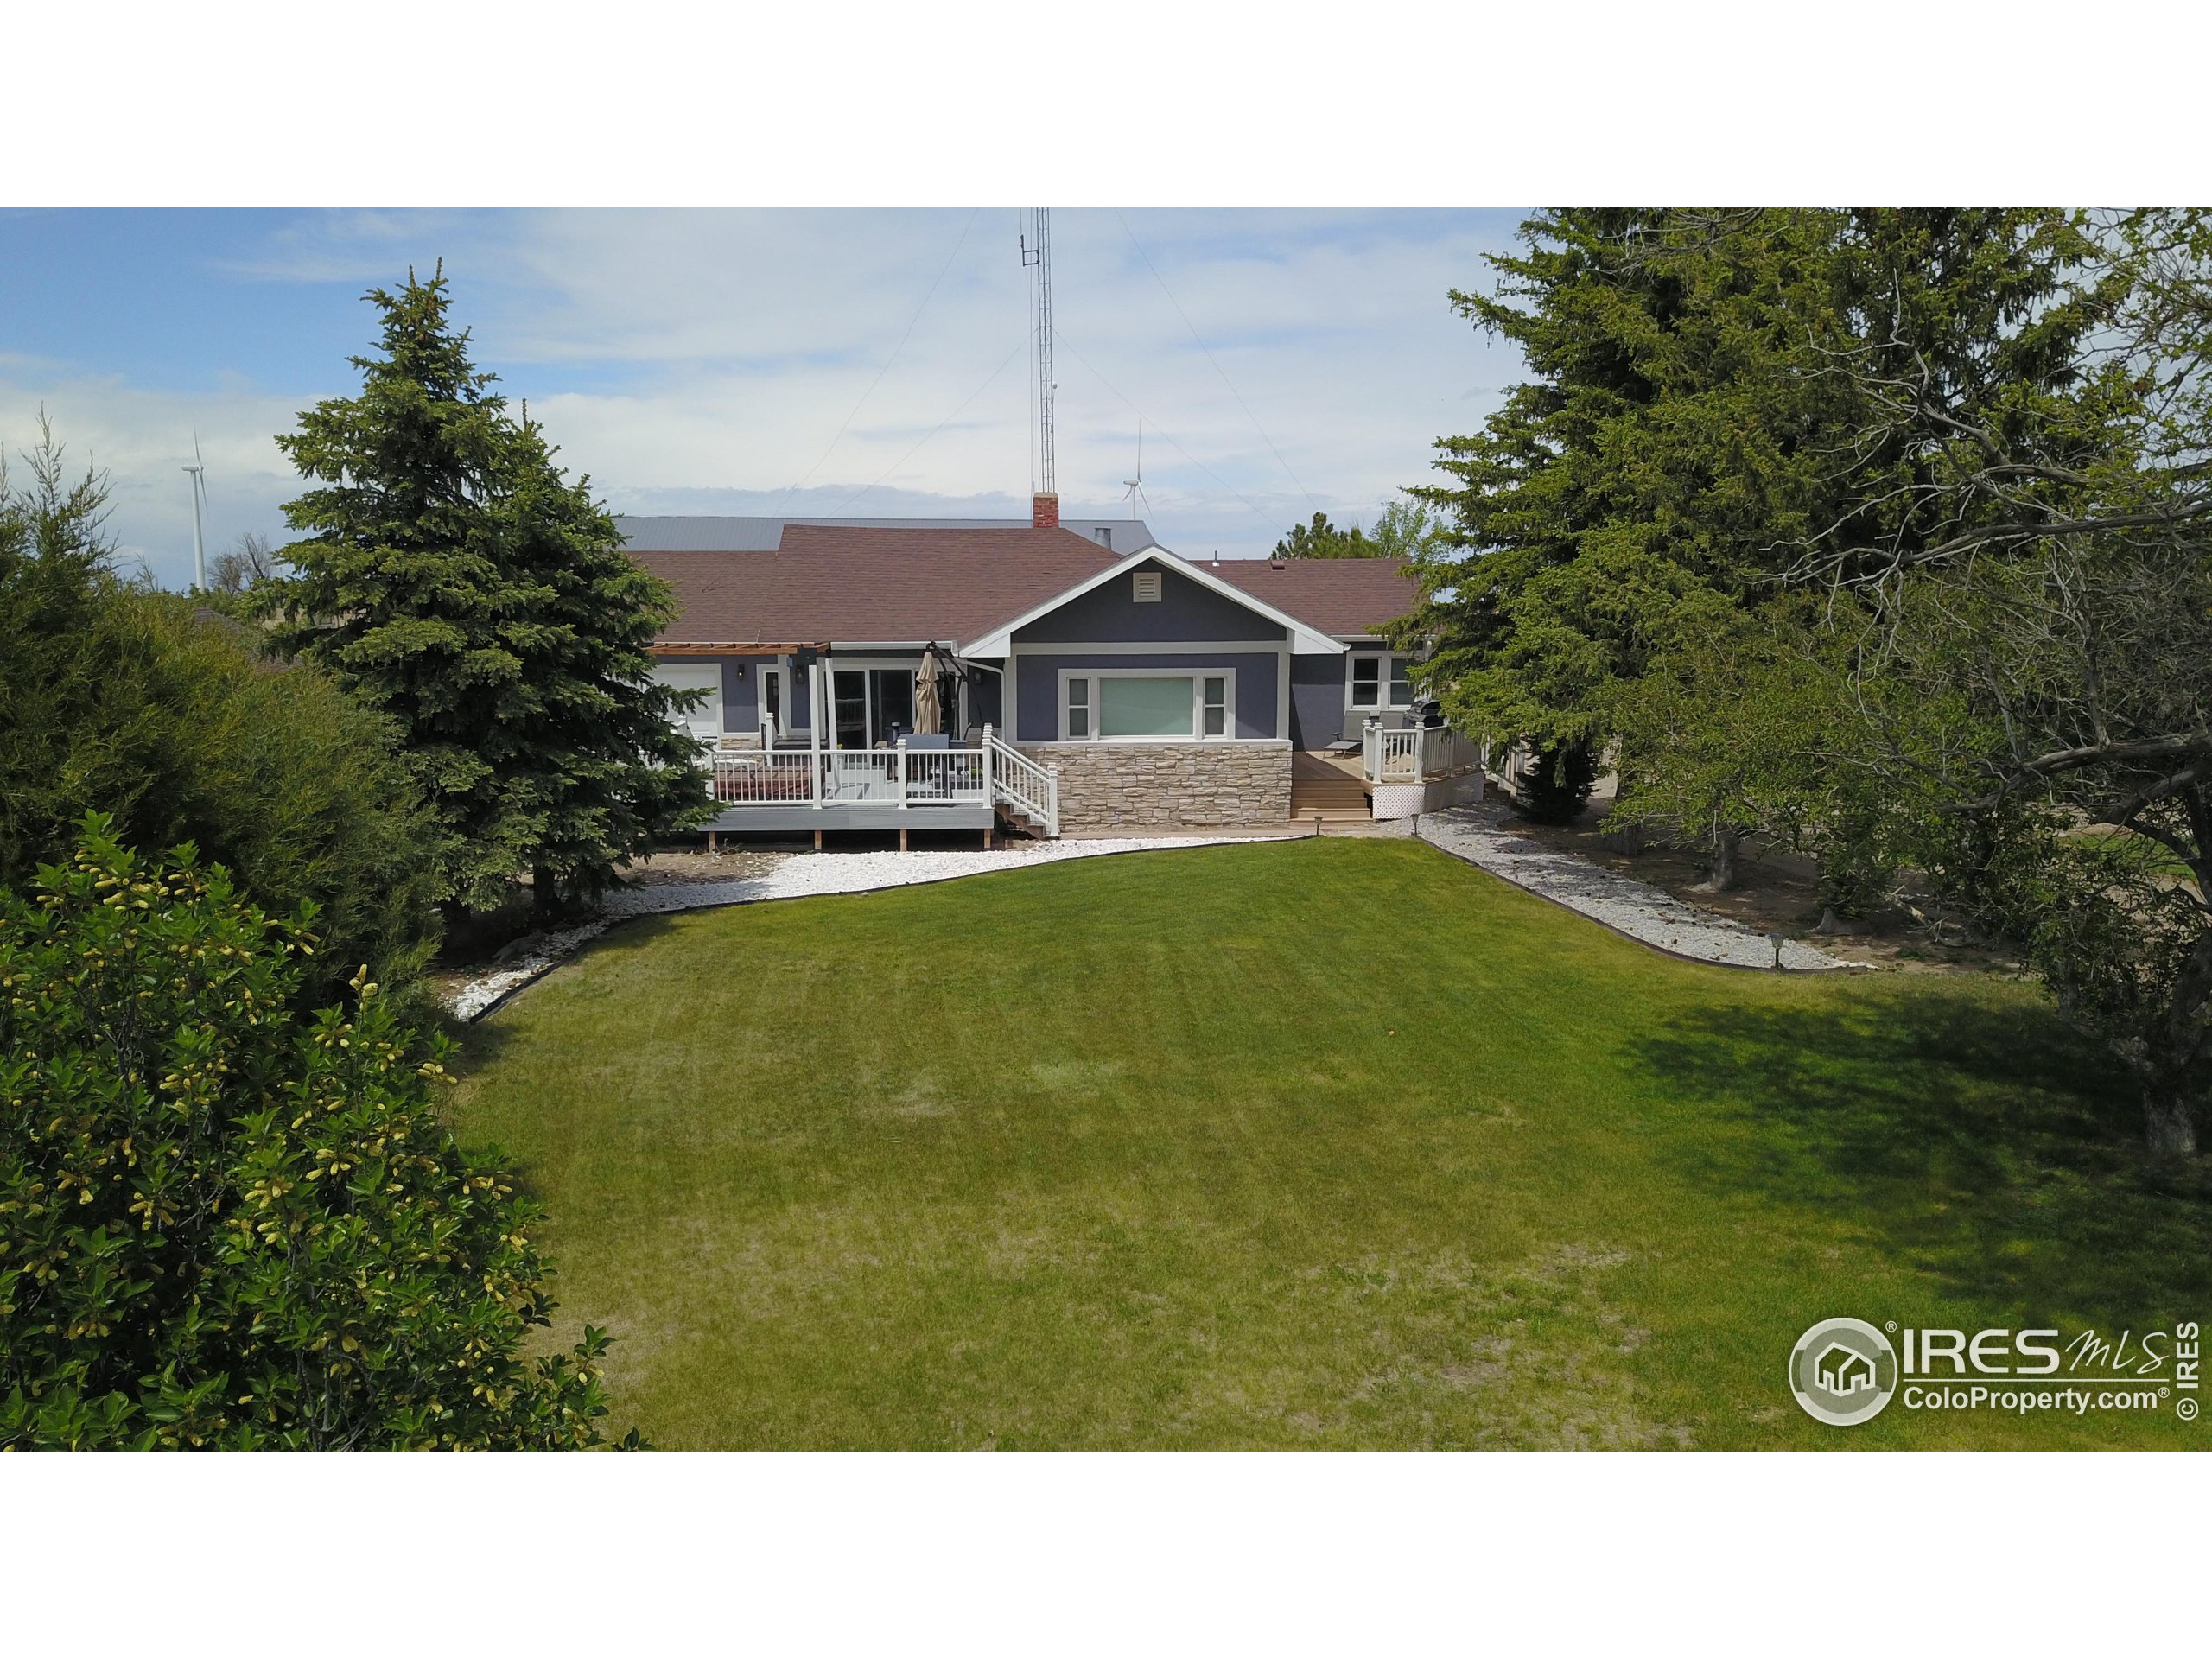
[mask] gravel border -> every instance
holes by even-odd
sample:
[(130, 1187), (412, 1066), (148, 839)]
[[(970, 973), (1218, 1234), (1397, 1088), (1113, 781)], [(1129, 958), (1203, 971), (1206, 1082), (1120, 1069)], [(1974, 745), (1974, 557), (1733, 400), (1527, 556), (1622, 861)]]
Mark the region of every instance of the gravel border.
[(1280, 836), (1221, 836), (1052, 841), (1016, 843), (994, 851), (887, 851), (791, 855), (760, 874), (723, 880), (675, 880), (619, 888), (605, 895), (597, 917), (572, 927), (531, 936), (509, 947), (502, 964), (452, 987), (443, 998), (448, 1011), (461, 1020), (474, 1021), (557, 965), (616, 922), (640, 916), (819, 895), (859, 893), (931, 883), (1075, 859), (1143, 851), (1281, 839)]
[[(1599, 867), (1572, 854), (1554, 851), (1504, 828), (1508, 809), (1496, 804), (1468, 804), (1421, 815), (1415, 832), (1420, 838), (1522, 889), (1560, 905), (1655, 950), (1686, 960), (1732, 968), (1774, 970), (1776, 952), (1768, 938), (1732, 920), (1699, 910), (1659, 888)], [(1866, 964), (1841, 962), (1798, 940), (1784, 939), (1781, 951), (1781, 967), (1796, 971), (1866, 970)]]
[[(997, 850), (793, 854), (762, 874), (728, 880), (674, 880), (616, 889), (605, 896), (597, 917), (572, 927), (531, 936), (510, 947), (501, 963), (450, 988), (444, 1000), (448, 1012), (463, 1021), (477, 1020), (615, 924), (634, 917), (804, 897), (883, 890), (1077, 859), (1175, 848), (1248, 843), (1284, 838), (1272, 834), (1020, 842)], [(1468, 805), (1422, 814), (1411, 829), (1420, 839), (1662, 954), (1718, 966), (1772, 970), (1773, 950), (1766, 938), (1733, 922), (1698, 910), (1660, 889), (1540, 845), (1503, 827), (1506, 810), (1494, 805)], [(1800, 941), (1783, 941), (1782, 966), (1797, 971), (1866, 969), (1866, 964), (1840, 962)]]

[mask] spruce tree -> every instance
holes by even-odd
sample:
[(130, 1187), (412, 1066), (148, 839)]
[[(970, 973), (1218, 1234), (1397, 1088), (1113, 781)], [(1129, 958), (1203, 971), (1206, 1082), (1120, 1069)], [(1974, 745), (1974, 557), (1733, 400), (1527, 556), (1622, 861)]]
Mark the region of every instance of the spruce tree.
[(469, 334), (451, 326), (442, 266), (429, 278), (367, 295), (381, 313), (381, 354), (351, 359), (363, 377), (359, 395), (321, 402), (280, 444), (311, 486), (284, 509), (298, 537), (283, 551), (294, 574), (254, 589), (251, 608), (273, 622), (279, 646), (327, 665), (354, 694), (400, 722), (409, 761), (444, 834), (442, 899), (466, 910), (495, 909), (527, 871), (542, 915), (599, 893), (626, 859), (702, 818), (708, 806), (694, 743), (672, 723), (688, 697), (652, 681), (647, 645), (675, 613), (671, 592), (627, 556), (612, 520), (589, 496), (587, 479), (566, 480), (538, 426), (514, 415), (469, 356)]
[(1309, 524), (1293, 524), (1287, 537), (1276, 543), (1273, 556), (1279, 559), (1363, 558), (1384, 556), (1384, 550), (1371, 541), (1357, 524), (1347, 529), (1337, 527), (1323, 512), (1316, 511)]

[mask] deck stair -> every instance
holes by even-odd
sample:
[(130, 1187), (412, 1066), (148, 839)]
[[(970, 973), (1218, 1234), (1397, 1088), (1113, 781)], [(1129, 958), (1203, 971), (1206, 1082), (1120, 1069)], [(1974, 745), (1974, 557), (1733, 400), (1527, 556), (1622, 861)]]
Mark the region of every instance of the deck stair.
[(1353, 770), (1312, 752), (1294, 751), (1290, 812), (1293, 821), (1309, 822), (1318, 816), (1325, 822), (1367, 821), (1372, 817), (1367, 783)]
[(1059, 834), (1058, 769), (1039, 766), (995, 734), (988, 726), (983, 730), (982, 746), (988, 765), (990, 802), (1004, 822), (1034, 836), (1055, 838)]

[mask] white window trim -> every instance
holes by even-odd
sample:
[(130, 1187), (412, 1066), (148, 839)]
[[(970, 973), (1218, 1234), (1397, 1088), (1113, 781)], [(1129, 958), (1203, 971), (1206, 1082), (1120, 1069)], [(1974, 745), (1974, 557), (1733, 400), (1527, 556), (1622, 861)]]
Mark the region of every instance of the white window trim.
[[(1418, 659), (1408, 653), (1354, 650), (1348, 652), (1345, 659), (1344, 707), (1349, 713), (1376, 714), (1406, 711), (1413, 707), (1413, 702), (1395, 702), (1388, 701), (1392, 683), (1397, 677), (1406, 677), (1410, 683), (1410, 674), (1402, 677), (1393, 672), (1396, 664), (1414, 665)], [(1363, 705), (1353, 701), (1357, 664), (1364, 661), (1379, 662), (1378, 702)]]
[[(1056, 672), (1058, 741), (1107, 744), (1221, 743), (1245, 741), (1238, 736), (1236, 670), (1226, 666), (1063, 668)], [(1147, 678), (1169, 679), (1188, 677), (1192, 683), (1192, 736), (1134, 736), (1103, 738), (1096, 735), (1101, 702), (1095, 682), (1108, 678)], [(1072, 679), (1094, 682), (1089, 698), (1092, 735), (1080, 738), (1070, 736), (1068, 712), (1068, 685)], [(1218, 735), (1204, 734), (1204, 680), (1211, 678), (1224, 679), (1224, 731)]]

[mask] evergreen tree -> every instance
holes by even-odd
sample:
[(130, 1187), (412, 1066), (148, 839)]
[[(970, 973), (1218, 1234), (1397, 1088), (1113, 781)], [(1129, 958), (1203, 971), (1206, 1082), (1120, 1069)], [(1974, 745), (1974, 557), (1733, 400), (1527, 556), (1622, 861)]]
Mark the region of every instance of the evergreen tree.
[(1274, 550), (1274, 557), (1280, 559), (1354, 558), (1382, 556), (1382, 550), (1372, 543), (1357, 524), (1346, 530), (1335, 526), (1323, 512), (1315, 512), (1310, 524), (1295, 524)]
[(1596, 760), (1586, 745), (1567, 742), (1539, 750), (1521, 770), (1515, 785), (1516, 809), (1522, 816), (1536, 823), (1561, 823), (1570, 822), (1581, 812), (1598, 775)]
[[(1440, 466), (1454, 481), (1414, 493), (1453, 516), (1453, 545), (1416, 556), (1424, 601), (1400, 632), (1438, 642), (1429, 680), (1457, 725), (1491, 740), (1616, 747), (1627, 809), (1707, 842), (1724, 883), (1743, 833), (1783, 831), (1842, 855), (1842, 846), (1802, 817), (1808, 798), (1846, 817), (1872, 823), (1866, 804), (1831, 798), (1850, 779), (1734, 762), (1741, 734), (1698, 721), (1739, 722), (1745, 655), (1713, 647), (1748, 629), (1781, 640), (1775, 601), (1817, 544), (1889, 537), (1919, 487), (1918, 459), (1888, 404), (1916, 364), (1971, 393), (1963, 407), (1999, 410), (2062, 366), (2081, 317), (2059, 302), (2079, 241), (2064, 214), (1993, 210), (1567, 210), (1541, 214), (1524, 226), (1525, 253), (1497, 257), (1498, 294), (1452, 296), (1462, 315), (1521, 346), (1531, 373), (1477, 435), (1440, 440)], [(1808, 683), (1847, 672), (1849, 653), (1824, 645), (1784, 664), (1770, 650), (1759, 674), (1790, 694), (1761, 707), (1759, 745), (1808, 756), (1844, 747), (1833, 729), (1778, 730), (1783, 712), (1826, 720), (1847, 702)], [(1637, 788), (1696, 774), (1695, 785), (1638, 806)]]
[(514, 416), (468, 355), (469, 335), (451, 327), (442, 268), (433, 277), (367, 296), (381, 312), (382, 355), (353, 359), (364, 380), (358, 397), (325, 400), (278, 442), (312, 486), (285, 507), (298, 538), (282, 551), (293, 572), (253, 588), (252, 610), (276, 623), (279, 645), (330, 667), (352, 691), (400, 722), (406, 753), (445, 838), (442, 898), (465, 909), (496, 908), (527, 871), (541, 912), (601, 892), (624, 861), (702, 818), (709, 808), (695, 745), (671, 721), (698, 694), (677, 694), (652, 681), (647, 645), (675, 613), (670, 591), (626, 556), (611, 518), (589, 498), (587, 479), (566, 480), (537, 425)]
[(1841, 215), (1817, 213), (1566, 209), (1539, 215), (1523, 226), (1526, 253), (1496, 257), (1499, 294), (1452, 293), (1459, 314), (1522, 347), (1530, 372), (1477, 435), (1439, 440), (1440, 467), (1454, 480), (1414, 493), (1452, 517), (1452, 544), (1415, 555), (1426, 601), (1407, 628), (1438, 639), (1433, 677), (1456, 723), (1495, 740), (1603, 744), (1615, 737), (1613, 700), (1662, 652), (1704, 631), (1713, 597), (1730, 604), (1756, 594), (1817, 519), (1823, 461), (1815, 442), (1834, 392), (1798, 367), (1808, 328), (1826, 331), (1840, 297)]

